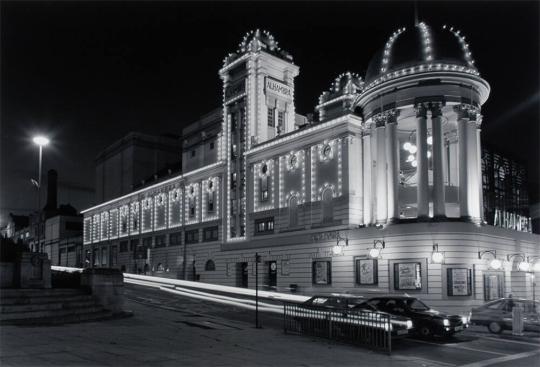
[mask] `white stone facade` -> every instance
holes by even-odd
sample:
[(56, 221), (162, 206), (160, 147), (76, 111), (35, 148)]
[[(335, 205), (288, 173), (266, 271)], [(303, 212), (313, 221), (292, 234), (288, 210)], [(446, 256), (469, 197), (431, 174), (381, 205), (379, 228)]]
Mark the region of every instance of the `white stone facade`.
[[(253, 287), (255, 253), (263, 254), (262, 284), (284, 292), (296, 287), (299, 292), (315, 293), (356, 289), (360, 293), (417, 293), (435, 305), (458, 309), (481, 303), (496, 295), (532, 296), (530, 274), (517, 271), (517, 259), (534, 263), (540, 254), (537, 236), (483, 225), (480, 153), (481, 106), (489, 96), (489, 84), (480, 77), (461, 38), (455, 37), (464, 49), (462, 64), (438, 59), (437, 54), (425, 50), (424, 59), (393, 66), (392, 53), (397, 53), (402, 30), (389, 39), (379, 70), (366, 81), (352, 72), (340, 75), (318, 101), (319, 123), (301, 127), (295, 126), (294, 81), (300, 70), (268, 32), (248, 32), (237, 52), (226, 57), (219, 74), (223, 82), (223, 118), (214, 161), (191, 167), (179, 176), (84, 210), (84, 241), (90, 264), (124, 267), (127, 272), (147, 269), (155, 275), (193, 279), (229, 285)], [(427, 26), (421, 23), (418, 29), (423, 35), (425, 48), (432, 43)], [(505, 261), (501, 270), (489, 269), (488, 264), (493, 256)], [(377, 259), (367, 255), (377, 243), (385, 245)], [(435, 251), (445, 254), (442, 262), (431, 261)]]

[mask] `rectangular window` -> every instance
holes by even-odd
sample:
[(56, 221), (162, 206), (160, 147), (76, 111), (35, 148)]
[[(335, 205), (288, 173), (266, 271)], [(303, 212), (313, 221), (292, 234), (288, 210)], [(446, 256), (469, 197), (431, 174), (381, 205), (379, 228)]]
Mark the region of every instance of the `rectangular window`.
[(137, 247), (139, 243), (139, 239), (132, 239), (130, 242), (130, 251), (132, 251), (133, 252)]
[(465, 268), (447, 268), (447, 296), (468, 296), (472, 295), (472, 280), (471, 269)]
[(192, 243), (198, 243), (199, 241), (199, 230), (192, 230), (190, 231), (186, 231), (185, 234), (185, 241), (187, 244)]
[(207, 208), (207, 212), (209, 213), (213, 213), (214, 211), (214, 210), (215, 192), (209, 192), (208, 195)]
[(165, 241), (166, 236), (164, 235), (158, 235), (160, 236), (155, 236), (155, 246), (156, 248), (161, 247), (165, 247), (166, 245), (166, 239)]
[(169, 245), (172, 246), (181, 245), (182, 233), (183, 232), (174, 232), (176, 233), (171, 233), (169, 236)]
[(283, 133), (284, 129), (284, 123), (285, 117), (284, 119), (285, 114), (284, 111), (278, 111), (278, 126), (277, 124), (278, 130), (278, 134), (279, 134)]
[(215, 144), (216, 143), (212, 142), (210, 144), (210, 150), (213, 150), (215, 146)]
[(203, 233), (203, 238), (205, 242), (213, 241), (217, 241), (218, 239), (218, 226), (212, 226), (214, 227), (210, 227), (204, 228)]
[(106, 247), (102, 247), (101, 250), (101, 265), (103, 266), (107, 266), (107, 249)]
[(128, 250), (128, 241), (121, 241), (120, 244), (120, 252), (127, 252)]
[(355, 259), (355, 264), (356, 284), (361, 285), (374, 285), (378, 284), (378, 262), (376, 259), (360, 258)]
[(267, 114), (268, 120), (268, 126), (271, 127), (275, 127), (275, 108), (268, 107), (268, 116)]
[(409, 262), (407, 263), (394, 263), (394, 290), (422, 290), (421, 262)]
[(269, 180), (268, 176), (264, 176), (259, 179), (260, 189), (260, 201), (263, 202), (268, 200), (268, 180)]
[(110, 247), (110, 266), (112, 267), (117, 265), (118, 263), (118, 247), (115, 245)]
[(274, 218), (273, 217), (269, 218), (259, 219), (255, 221), (255, 234), (266, 234), (273, 233), (274, 231)]
[(325, 260), (314, 260), (312, 264), (312, 283), (315, 285), (331, 285), (331, 261), (324, 259)]
[(196, 155), (196, 150), (192, 150), (191, 153), (191, 157), (195, 157)]

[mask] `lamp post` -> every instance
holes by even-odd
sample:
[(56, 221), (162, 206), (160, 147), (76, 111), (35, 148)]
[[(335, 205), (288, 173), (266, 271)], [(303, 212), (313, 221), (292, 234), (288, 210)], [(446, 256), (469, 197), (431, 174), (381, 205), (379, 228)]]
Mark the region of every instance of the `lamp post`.
[(47, 137), (39, 135), (33, 138), (33, 142), (39, 147), (39, 164), (37, 185), (38, 195), (38, 237), (37, 235), (38, 242), (38, 252), (41, 252), (41, 245), (40, 241), (41, 237), (41, 218), (42, 214), (41, 205), (41, 189), (42, 167), (42, 155), (43, 147), (48, 145), (50, 141)]
[(258, 315), (259, 317), (258, 306), (258, 265), (261, 261), (261, 257), (257, 252), (255, 255), (255, 277), (256, 275), (255, 284), (255, 327), (257, 328), (261, 328), (260, 323), (259, 325), (259, 320)]

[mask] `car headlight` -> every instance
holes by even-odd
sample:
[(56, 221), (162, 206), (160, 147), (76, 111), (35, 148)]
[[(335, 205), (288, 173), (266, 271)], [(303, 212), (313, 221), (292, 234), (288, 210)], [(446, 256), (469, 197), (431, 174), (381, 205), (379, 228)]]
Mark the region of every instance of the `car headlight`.
[(462, 316), (462, 323), (464, 324), (468, 324), (469, 322), (469, 318), (466, 316)]
[(410, 320), (408, 320), (406, 321), (407, 329), (412, 329), (413, 327), (413, 322)]
[(446, 326), (450, 326), (450, 321), (447, 319), (443, 319), (443, 325)]

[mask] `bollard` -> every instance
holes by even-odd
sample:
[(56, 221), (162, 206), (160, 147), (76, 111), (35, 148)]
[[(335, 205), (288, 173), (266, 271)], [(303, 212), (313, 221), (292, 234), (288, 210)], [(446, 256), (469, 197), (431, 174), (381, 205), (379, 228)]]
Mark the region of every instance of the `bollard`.
[(523, 334), (523, 311), (521, 307), (517, 306), (516, 306), (512, 308), (512, 333), (513, 335), (522, 336)]

